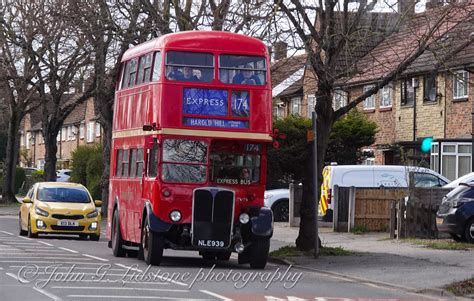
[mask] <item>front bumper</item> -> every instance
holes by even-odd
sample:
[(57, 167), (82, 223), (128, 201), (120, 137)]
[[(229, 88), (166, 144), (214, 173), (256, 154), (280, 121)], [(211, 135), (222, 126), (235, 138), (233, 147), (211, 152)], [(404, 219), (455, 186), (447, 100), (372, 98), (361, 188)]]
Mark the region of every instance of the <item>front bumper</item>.
[(444, 214), (437, 214), (436, 221), (437, 227), (439, 232), (441, 232), (461, 235), (464, 231), (463, 222), (463, 217), (459, 214), (457, 210), (453, 210), (448, 213)]
[[(53, 218), (51, 214), (47, 217), (42, 216), (35, 213), (30, 215), (31, 221), (31, 229), (33, 233), (46, 233), (77, 234), (93, 234), (100, 235), (100, 214), (96, 217), (92, 218), (86, 218), (75, 220), (67, 220), (69, 221), (78, 223), (77, 225), (71, 226), (62, 226), (58, 224), (62, 219)], [(43, 227), (38, 226), (38, 221), (42, 221)], [(95, 222), (96, 228), (91, 227)]]

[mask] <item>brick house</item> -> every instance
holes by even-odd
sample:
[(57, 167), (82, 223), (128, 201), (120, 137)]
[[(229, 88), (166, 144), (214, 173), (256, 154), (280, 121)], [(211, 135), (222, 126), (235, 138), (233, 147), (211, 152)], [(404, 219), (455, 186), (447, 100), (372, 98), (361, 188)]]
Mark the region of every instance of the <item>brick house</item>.
[[(471, 15), (459, 14), (456, 20), (462, 20), (458, 25), (453, 22), (443, 24), (436, 34), (436, 40), (430, 44), (429, 50), (417, 58), (400, 77), (360, 104), (358, 108), (367, 114), (368, 118), (376, 122), (379, 126), (375, 144), (371, 147), (375, 156), (375, 164), (397, 164), (424, 165), (433, 169), (452, 179), (456, 178), (470, 171), (472, 163), (471, 156), (472, 109), (473, 83), (469, 79), (472, 74), (474, 59), (474, 48), (472, 44), (473, 20)], [(403, 60), (404, 54), (417, 39), (412, 30), (430, 26), (431, 16), (436, 16), (438, 7), (429, 3), (425, 12), (414, 15), (396, 32), (391, 35), (361, 60), (360, 64), (369, 66), (362, 74), (351, 79), (344, 87), (349, 93), (351, 99), (357, 97), (391, 70)], [(427, 137), (434, 137), (431, 154), (425, 154), (420, 151), (421, 141)], [(440, 148), (442, 153), (438, 154)]]
[[(57, 159), (58, 169), (69, 168), (71, 163), (72, 153), (78, 146), (101, 142), (102, 130), (99, 123), (96, 122), (97, 119), (94, 112), (94, 103), (92, 97), (83, 103), (77, 106), (65, 120), (62, 128), (57, 137), (57, 147), (58, 145)], [(21, 149), (26, 149), (28, 156), (28, 160), (21, 159), (20, 165), (25, 167), (28, 166), (43, 169), (45, 161), (45, 147), (43, 137), (41, 130), (41, 110), (38, 110), (26, 116), (23, 121), (21, 130), (20, 145)]]

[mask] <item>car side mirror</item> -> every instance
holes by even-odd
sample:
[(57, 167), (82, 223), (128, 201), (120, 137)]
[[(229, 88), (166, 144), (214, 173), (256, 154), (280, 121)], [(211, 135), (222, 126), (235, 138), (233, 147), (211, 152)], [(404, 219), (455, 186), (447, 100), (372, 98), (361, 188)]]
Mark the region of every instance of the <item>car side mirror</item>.
[(100, 200), (95, 200), (94, 202), (96, 207), (100, 207), (102, 205), (102, 201)]
[(25, 197), (24, 199), (23, 197), (22, 203), (28, 204), (26, 203), (32, 203), (31, 199), (29, 197)]

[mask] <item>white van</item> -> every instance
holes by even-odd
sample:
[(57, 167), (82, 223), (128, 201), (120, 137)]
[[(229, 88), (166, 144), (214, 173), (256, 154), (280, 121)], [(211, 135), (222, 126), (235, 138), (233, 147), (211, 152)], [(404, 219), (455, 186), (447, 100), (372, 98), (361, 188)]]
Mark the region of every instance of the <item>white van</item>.
[(430, 169), (426, 168), (410, 166), (376, 165), (336, 165), (334, 166), (326, 166), (323, 171), (323, 183), (321, 184), (320, 213), (326, 216), (327, 221), (332, 219), (332, 205), (331, 198), (334, 185), (342, 187), (351, 187), (351, 186), (364, 188), (385, 187), (394, 187), (407, 188), (410, 176), (412, 173), (415, 182), (414, 187), (440, 187), (450, 182), (447, 178)]

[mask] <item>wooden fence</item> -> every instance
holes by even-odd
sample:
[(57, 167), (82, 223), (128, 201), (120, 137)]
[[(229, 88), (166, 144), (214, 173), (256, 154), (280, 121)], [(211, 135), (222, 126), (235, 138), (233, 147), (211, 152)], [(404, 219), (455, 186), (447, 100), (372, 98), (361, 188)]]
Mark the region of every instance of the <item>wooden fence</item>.
[(410, 189), (392, 188), (365, 188), (343, 187), (334, 186), (334, 207), (333, 230), (337, 232), (348, 232), (355, 228), (355, 227), (372, 231), (378, 231), (389, 232), (392, 238), (414, 237), (423, 238), (437, 238), (439, 235), (436, 226), (436, 214), (443, 197), (451, 190), (440, 188), (414, 188)]

